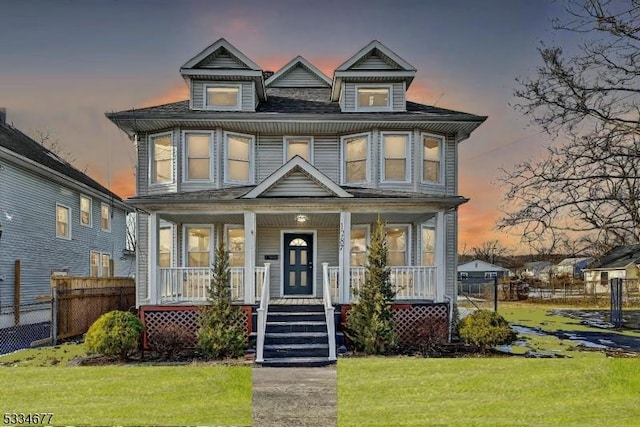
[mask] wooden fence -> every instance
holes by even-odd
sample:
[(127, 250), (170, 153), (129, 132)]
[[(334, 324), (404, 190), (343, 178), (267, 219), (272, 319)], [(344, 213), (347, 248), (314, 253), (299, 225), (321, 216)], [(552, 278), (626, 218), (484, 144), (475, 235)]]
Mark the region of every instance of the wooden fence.
[(51, 276), (52, 296), (52, 336), (54, 343), (59, 339), (69, 338), (83, 335), (97, 318), (104, 313), (114, 310), (121, 310), (126, 311), (135, 306), (135, 279), (118, 277), (85, 277), (63, 276)]

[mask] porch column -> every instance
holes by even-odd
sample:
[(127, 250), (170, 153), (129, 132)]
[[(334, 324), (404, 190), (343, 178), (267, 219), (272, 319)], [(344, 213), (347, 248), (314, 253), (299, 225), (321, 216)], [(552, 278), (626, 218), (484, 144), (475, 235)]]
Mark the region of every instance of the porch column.
[(339, 284), (338, 299), (339, 303), (345, 304), (350, 302), (350, 241), (351, 219), (351, 212), (343, 211), (340, 214), (339, 252), (339, 263), (338, 268)]
[(446, 286), (446, 272), (447, 268), (446, 243), (447, 238), (446, 233), (445, 212), (437, 212), (436, 217), (436, 262), (437, 266), (436, 277), (436, 302), (441, 302), (445, 300)]
[(255, 212), (246, 211), (244, 214), (245, 251), (244, 293), (244, 304), (254, 304), (256, 288), (255, 279), (256, 229), (256, 216)]
[(161, 287), (158, 283), (158, 225), (159, 221), (156, 213), (150, 213), (148, 220), (148, 246), (147, 250), (148, 272), (148, 297), (152, 305), (160, 304), (161, 299)]

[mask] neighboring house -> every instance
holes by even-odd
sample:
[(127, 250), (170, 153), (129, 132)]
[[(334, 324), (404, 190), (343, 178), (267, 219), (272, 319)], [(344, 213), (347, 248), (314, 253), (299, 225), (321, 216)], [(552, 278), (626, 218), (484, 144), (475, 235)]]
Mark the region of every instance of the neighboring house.
[(556, 275), (566, 275), (574, 277), (582, 277), (584, 269), (591, 264), (594, 260), (594, 258), (588, 257), (576, 257), (572, 258), (568, 258), (564, 259), (553, 268), (553, 273)]
[(640, 244), (634, 245), (620, 246), (611, 250), (604, 255), (596, 262), (588, 268), (584, 270), (584, 276), (587, 289), (591, 292), (605, 293), (610, 292), (610, 280), (616, 278), (626, 279), (626, 288), (637, 291), (640, 284)]
[(548, 261), (536, 261), (534, 262), (528, 262), (524, 264), (524, 267), (521, 273), (523, 277), (534, 278), (540, 279), (541, 275), (545, 268), (550, 267), (552, 264)]
[[(379, 216), (387, 225), (388, 258), (399, 301), (424, 303), (427, 308), (446, 306), (456, 297), (457, 207), (468, 200), (457, 193), (458, 145), (487, 118), (406, 101), (406, 94), (417, 69), (382, 44), (374, 40), (337, 68), (331, 79), (300, 55), (274, 73), (266, 72), (222, 38), (186, 62), (180, 71), (189, 88), (189, 100), (108, 114), (108, 118), (136, 142), (138, 151), (137, 196), (128, 201), (149, 215), (138, 215), (138, 306), (205, 303), (206, 286), (216, 243), (223, 238), (230, 252), (232, 297), (255, 313), (257, 300), (270, 317), (283, 301), (324, 302), (326, 307), (346, 310), (363, 278), (366, 250), (373, 224)], [(262, 361), (260, 331), (258, 327), (258, 361)]]
[[(36, 304), (39, 298), (51, 296), (50, 277), (53, 273), (79, 276), (95, 276), (128, 275), (133, 272), (134, 259), (125, 256), (125, 216), (131, 209), (116, 195), (17, 129), (7, 124), (5, 109), (0, 109), (0, 304), (3, 314), (10, 312), (14, 302), (14, 291), (19, 283), (19, 305), (22, 311), (43, 307)], [(16, 279), (16, 261), (19, 262), (18, 283)], [(4, 318), (2, 328), (8, 320)]]
[(510, 276), (510, 270), (503, 267), (480, 260), (472, 260), (472, 261), (462, 264), (457, 267), (458, 280), (462, 281), (469, 280), (474, 281), (504, 277)]

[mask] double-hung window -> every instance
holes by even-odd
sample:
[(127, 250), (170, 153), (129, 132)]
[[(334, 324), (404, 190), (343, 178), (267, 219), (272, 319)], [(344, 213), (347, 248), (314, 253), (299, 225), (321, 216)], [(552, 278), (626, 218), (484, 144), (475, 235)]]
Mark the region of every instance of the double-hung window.
[(112, 277), (111, 264), (111, 259), (110, 254), (91, 251), (90, 254), (90, 277)]
[(161, 267), (170, 267), (172, 264), (173, 234), (173, 229), (171, 225), (167, 223), (161, 223), (159, 232), (158, 241), (158, 265)]
[(227, 229), (227, 243), (229, 255), (229, 267), (244, 267), (245, 263), (245, 238), (244, 227), (229, 226)]
[(249, 136), (228, 133), (225, 138), (226, 148), (225, 176), (227, 182), (248, 184), (252, 183), (253, 164), (252, 160), (253, 142), (253, 137)]
[(373, 85), (371, 86), (357, 86), (356, 91), (356, 100), (357, 110), (362, 111), (387, 111), (391, 110), (391, 101), (392, 95), (391, 85)]
[(111, 209), (109, 205), (105, 203), (101, 203), (101, 228), (103, 231), (110, 232), (111, 228)]
[(364, 226), (359, 226), (351, 228), (351, 238), (350, 242), (351, 252), (351, 257), (350, 262), (352, 266), (365, 266), (367, 258), (367, 241), (368, 227)]
[(408, 255), (409, 253), (408, 248), (409, 232), (407, 226), (389, 226), (385, 228), (386, 234), (386, 239), (388, 251), (387, 261), (389, 266), (404, 266), (408, 265)]
[(56, 204), (56, 237), (71, 240), (71, 225), (70, 221), (71, 215), (71, 208), (58, 204)]
[(89, 196), (80, 195), (80, 224), (88, 227), (92, 227), (92, 200)]
[(185, 135), (185, 181), (210, 181), (212, 176), (211, 171), (211, 133), (203, 133), (187, 132)]
[(205, 101), (205, 108), (216, 110), (241, 110), (241, 87), (239, 84), (219, 85), (204, 85), (205, 95), (204, 97)]
[(151, 165), (150, 166), (150, 176), (151, 184), (158, 184), (169, 183), (173, 181), (173, 158), (172, 133), (166, 133), (164, 134), (150, 136), (149, 141)]
[(382, 133), (382, 171), (383, 181), (398, 182), (406, 182), (410, 181), (410, 139), (408, 133)]
[(297, 155), (299, 156), (311, 164), (313, 161), (312, 157), (313, 151), (313, 147), (312, 138), (308, 137), (285, 137), (284, 149), (285, 155), (284, 162), (288, 161)]
[(343, 151), (344, 165), (343, 182), (346, 184), (368, 182), (369, 171), (368, 160), (368, 149), (369, 139), (367, 134), (362, 135), (348, 136), (343, 138)]
[(187, 254), (187, 267), (210, 267), (211, 263), (211, 245), (212, 231), (211, 227), (205, 226), (185, 226), (187, 246), (186, 250)]
[(442, 163), (444, 139), (438, 136), (424, 134), (422, 135), (423, 165), (422, 178), (423, 182), (436, 183), (442, 183)]

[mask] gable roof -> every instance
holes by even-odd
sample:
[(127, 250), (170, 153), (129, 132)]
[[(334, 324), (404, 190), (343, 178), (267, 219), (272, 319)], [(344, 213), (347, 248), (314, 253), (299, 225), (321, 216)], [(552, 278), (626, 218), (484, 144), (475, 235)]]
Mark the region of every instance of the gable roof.
[(478, 259), (473, 260), (468, 262), (457, 266), (457, 272), (482, 272), (489, 271), (487, 272), (500, 271), (510, 271), (503, 267), (483, 261)]
[(396, 54), (377, 40), (374, 40), (361, 49), (354, 55), (342, 64), (337, 67), (335, 71), (346, 71), (352, 69), (358, 65), (361, 61), (369, 56), (377, 56), (390, 65), (394, 69), (399, 69), (405, 71), (416, 71), (416, 68)]
[[(353, 196), (336, 184), (329, 178), (301, 157), (296, 155), (290, 160), (275, 171), (252, 190), (247, 193), (243, 198), (256, 198), (262, 196), (290, 197), (316, 195), (317, 196), (329, 196), (345, 198)], [(300, 179), (296, 180), (296, 190), (279, 188), (284, 186), (283, 184), (294, 175), (301, 176), (306, 179), (306, 185), (301, 185)]]
[(257, 71), (261, 71), (261, 68), (254, 62), (232, 45), (225, 38), (221, 38), (203, 50), (188, 61), (181, 67), (181, 71), (185, 69), (201, 68), (206, 67), (207, 63), (205, 60), (215, 58), (217, 53), (228, 54), (242, 66), (247, 69)]
[(16, 160), (21, 160), (33, 168), (37, 168), (42, 172), (53, 172), (53, 174), (61, 178), (60, 175), (68, 179), (87, 187), (102, 195), (106, 199), (114, 200), (122, 203), (122, 199), (117, 195), (84, 173), (75, 168), (70, 164), (40, 144), (17, 129), (5, 123), (0, 123), (0, 156), (8, 154), (12, 154)]
[[(332, 83), (331, 79), (323, 73), (316, 67), (304, 58), (301, 56), (297, 56), (267, 79), (265, 83), (266, 87), (277, 87), (276, 83), (283, 80), (287, 77), (291, 77), (291, 73), (300, 70), (305, 73), (301, 76), (313, 81), (315, 83), (307, 83), (303, 85), (306, 87), (330, 87)], [(301, 86), (289, 85), (289, 87), (299, 87)]]
[(624, 269), (630, 264), (634, 263), (636, 264), (640, 264), (640, 244), (633, 245), (619, 246), (614, 248), (605, 254), (596, 263), (585, 270), (596, 270), (619, 269)]

